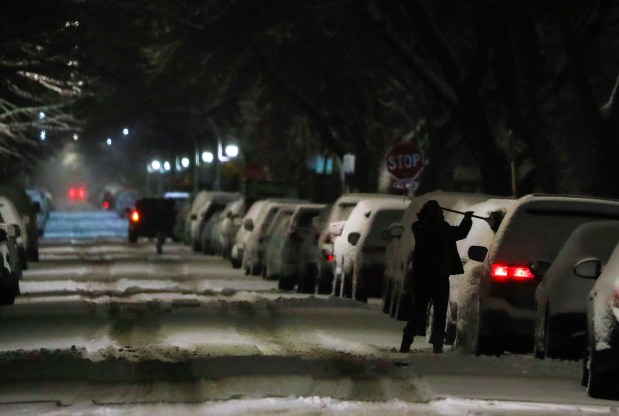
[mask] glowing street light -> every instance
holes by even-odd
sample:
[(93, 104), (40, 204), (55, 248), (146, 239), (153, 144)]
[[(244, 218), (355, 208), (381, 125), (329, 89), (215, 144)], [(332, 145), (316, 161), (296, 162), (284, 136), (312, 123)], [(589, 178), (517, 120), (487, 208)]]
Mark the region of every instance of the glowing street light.
[(155, 171), (159, 171), (161, 168), (161, 163), (157, 160), (153, 160), (150, 165), (153, 170)]
[(214, 157), (213, 153), (206, 151), (202, 153), (202, 160), (206, 163), (212, 163), (214, 159)]
[(111, 146), (112, 144), (112, 140), (111, 138), (107, 138), (106, 142), (108, 146)]
[(171, 166), (170, 162), (166, 161), (165, 161), (163, 165), (163, 167), (165, 171), (169, 171), (171, 170)]
[(76, 133), (74, 133), (73, 136), (73, 140), (76, 141), (79, 139), (79, 135)]
[(225, 153), (228, 157), (233, 158), (237, 157), (239, 153), (239, 147), (236, 145), (234, 145), (230, 144), (232, 145), (227, 145), (225, 148)]
[(124, 128), (122, 131), (123, 135), (127, 136), (129, 134), (129, 130), (128, 128)]
[(184, 168), (188, 168), (190, 164), (190, 162), (189, 158), (185, 157), (184, 156), (181, 160), (181, 166)]
[(43, 129), (40, 133), (40, 139), (41, 141), (45, 141), (46, 139), (46, 131), (44, 130)]
[(47, 115), (43, 112), (39, 112), (39, 119), (43, 120), (45, 117)]

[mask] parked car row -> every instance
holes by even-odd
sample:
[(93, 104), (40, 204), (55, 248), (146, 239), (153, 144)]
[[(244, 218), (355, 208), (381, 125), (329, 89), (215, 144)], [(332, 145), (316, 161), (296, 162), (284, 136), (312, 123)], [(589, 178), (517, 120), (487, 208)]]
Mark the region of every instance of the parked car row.
[(462, 212), (471, 211), (477, 216), (467, 237), (457, 243), (464, 270), (463, 274), (451, 277), (446, 343), (472, 354), (501, 354), (505, 351), (520, 353), (533, 352), (539, 358), (577, 359), (586, 356), (583, 379), (593, 397), (619, 398), (619, 229), (619, 201), (588, 197), (532, 194), (515, 199), (488, 195), (437, 191), (411, 198), (379, 194), (346, 194), (331, 204), (316, 204), (297, 199), (275, 198), (250, 201), (239, 195), (230, 195), (217, 204), (215, 194), (202, 197), (202, 206), (193, 205), (185, 211), (185, 241), (194, 248), (229, 259), (233, 267), (242, 268), (244, 273), (278, 281), (279, 289), (352, 298), (359, 301), (382, 297), (382, 311), (399, 320), (406, 320), (410, 312), (412, 256), (415, 246), (411, 226), (422, 206), (429, 200), (436, 200), (445, 210), (445, 220), (453, 225), (460, 222)]

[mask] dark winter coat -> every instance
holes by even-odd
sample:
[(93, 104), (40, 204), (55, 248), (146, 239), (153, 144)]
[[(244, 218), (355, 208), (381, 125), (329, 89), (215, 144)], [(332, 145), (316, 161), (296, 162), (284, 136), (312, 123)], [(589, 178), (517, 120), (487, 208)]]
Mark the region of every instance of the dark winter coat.
[(468, 235), (472, 225), (472, 220), (468, 217), (464, 217), (459, 226), (452, 226), (442, 220), (438, 222), (427, 222), (417, 221), (412, 224), (412, 229), (415, 240), (415, 249), (412, 260), (412, 266), (413, 278), (425, 275), (449, 275), (460, 274), (464, 272), (459, 254), (457, 248), (456, 241), (463, 239)]

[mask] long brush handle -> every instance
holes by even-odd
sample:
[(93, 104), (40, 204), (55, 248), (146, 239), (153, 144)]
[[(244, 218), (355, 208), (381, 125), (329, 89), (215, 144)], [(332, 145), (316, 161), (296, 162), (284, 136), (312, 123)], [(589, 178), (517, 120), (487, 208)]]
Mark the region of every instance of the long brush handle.
[[(463, 215), (466, 213), (464, 212), (463, 212), (447, 208), (441, 207), (442, 210), (451, 212)], [(488, 218), (482, 217), (476, 215), (472, 215), (473, 218), (475, 218), (488, 221)]]

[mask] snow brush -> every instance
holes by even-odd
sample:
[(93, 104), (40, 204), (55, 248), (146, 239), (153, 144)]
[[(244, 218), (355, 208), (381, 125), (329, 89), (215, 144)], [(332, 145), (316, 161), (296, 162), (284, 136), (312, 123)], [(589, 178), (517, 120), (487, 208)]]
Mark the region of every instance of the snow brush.
[[(484, 217), (478, 216), (473, 214), (472, 217), (478, 219), (485, 221), (489, 226), (493, 232), (497, 231), (503, 219), (503, 213), (496, 211), (492, 211), (488, 217)], [(464, 212), (442, 207), (441, 208), (442, 210), (458, 214), (465, 215), (466, 213)]]

